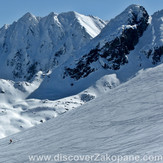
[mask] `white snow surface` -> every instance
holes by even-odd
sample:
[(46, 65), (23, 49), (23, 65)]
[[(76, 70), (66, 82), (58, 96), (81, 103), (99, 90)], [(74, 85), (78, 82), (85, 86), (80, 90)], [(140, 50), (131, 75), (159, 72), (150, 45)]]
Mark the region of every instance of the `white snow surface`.
[[(163, 127), (162, 129), (163, 122), (163, 103), (162, 99), (163, 93), (163, 82), (162, 78), (163, 70), (163, 64), (160, 65), (154, 68), (139, 71), (136, 77), (125, 83), (113, 89), (108, 93), (78, 108), (45, 123), (0, 140), (0, 162), (5, 163), (26, 163), (30, 162), (28, 156), (31, 155), (51, 155), (52, 157), (57, 154), (84, 155), (89, 154), (91, 155), (96, 153), (114, 155), (158, 155), (163, 153)], [(9, 139), (12, 138), (13, 143), (9, 144)], [(143, 161), (139, 161), (139, 163), (143, 163)]]
[(41, 80), (39, 77), (35, 79), (33, 83), (8, 81), (3, 79), (0, 80), (0, 138), (8, 136), (25, 129), (31, 127), (49, 120), (58, 116), (68, 111), (78, 107), (96, 98), (109, 91), (120, 84), (119, 80), (117, 78), (115, 73), (111, 75), (107, 75), (95, 82), (92, 86), (76, 95), (67, 97), (62, 99), (54, 100), (53, 101), (48, 99), (41, 100), (37, 99), (28, 99), (29, 94), (39, 87)]
[[(147, 29), (144, 34), (144, 39), (142, 40), (143, 44), (140, 46), (142, 46), (140, 50), (140, 53), (143, 54), (147, 55), (147, 51), (148, 53), (150, 49), (152, 52), (157, 48), (161, 46), (163, 46), (163, 10), (161, 10), (155, 13), (151, 16), (149, 21), (149, 25)], [(150, 58), (151, 60), (151, 57)]]

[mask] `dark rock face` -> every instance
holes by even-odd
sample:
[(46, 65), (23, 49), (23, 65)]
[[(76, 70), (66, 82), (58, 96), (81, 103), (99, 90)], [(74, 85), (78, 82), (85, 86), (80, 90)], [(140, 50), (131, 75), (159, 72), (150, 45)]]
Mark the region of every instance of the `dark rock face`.
[(161, 57), (163, 54), (163, 46), (159, 46), (161, 47), (156, 47), (152, 49), (148, 50), (148, 52), (145, 52), (145, 54), (147, 57), (148, 59), (151, 55), (152, 57), (152, 63), (154, 64), (158, 64), (156, 63), (161, 62)]
[[(121, 35), (118, 37), (109, 42), (106, 42), (104, 46), (101, 48), (98, 47), (100, 46), (96, 46), (96, 48), (92, 50), (87, 54), (82, 57), (77, 64), (75, 68), (72, 68), (66, 67), (64, 77), (66, 76), (70, 76), (72, 78), (76, 80), (78, 80), (87, 76), (91, 73), (95, 71), (95, 68), (92, 68), (91, 65), (94, 62), (100, 61), (99, 62), (104, 69), (109, 69), (116, 70), (120, 69), (120, 66), (125, 64), (129, 62), (127, 56), (131, 50), (133, 50), (135, 46), (138, 42), (143, 33), (146, 29), (148, 25), (148, 20), (149, 16), (148, 14), (143, 7), (141, 8), (143, 11), (143, 15), (141, 19), (138, 19), (138, 15), (133, 14), (132, 22), (130, 19), (128, 25), (130, 25), (130, 26), (123, 30)], [(100, 59), (101, 60), (103, 61), (101, 63)]]
[(137, 15), (133, 13), (132, 12), (133, 16), (132, 20), (134, 21), (131, 22), (129, 23), (132, 25), (136, 24), (137, 25), (138, 35), (139, 37), (142, 36), (143, 32), (145, 31), (148, 25), (148, 22), (149, 16), (147, 12), (144, 7), (140, 6), (140, 8), (142, 12), (142, 16), (139, 20), (138, 18), (138, 15)]
[(76, 68), (73, 69), (69, 68), (65, 68), (66, 70), (64, 76), (64, 77), (68, 75), (72, 76), (70, 77), (75, 79), (78, 80), (82, 77), (83, 77), (83, 78), (87, 76), (92, 72), (96, 70), (95, 69), (90, 67), (90, 64), (97, 61), (99, 57), (98, 51), (100, 50), (96, 49), (93, 49), (93, 51), (92, 49), (88, 55), (84, 55), (79, 61), (77, 64)]
[[(28, 56), (25, 59), (25, 55), (24, 57), (22, 50), (18, 50), (15, 54), (13, 58), (12, 59), (8, 59), (7, 62), (7, 66), (9, 66), (13, 67), (13, 69), (12, 73), (14, 78), (26, 78), (26, 80), (31, 80), (33, 76), (37, 73), (37, 67), (38, 63), (36, 63), (38, 62), (30, 63)], [(27, 76), (24, 76), (24, 74), (27, 74)]]
[(7, 66), (15, 67), (14, 68), (13, 72), (12, 70), (13, 76), (13, 77), (22, 78), (23, 76), (23, 70), (25, 59), (23, 55), (22, 56), (22, 51), (20, 50), (18, 50), (15, 54), (13, 58), (11, 60), (7, 60)]
[(30, 68), (29, 66), (27, 73), (28, 71), (28, 75), (27, 80), (33, 79), (32, 78), (37, 72), (37, 68), (38, 62), (33, 63), (31, 66), (30, 64)]
[(153, 64), (157, 64), (156, 63), (161, 61), (161, 57), (163, 54), (163, 46), (162, 46), (155, 48), (153, 55), (152, 59), (153, 57)]
[(83, 102), (87, 102), (92, 100), (96, 97), (95, 96), (88, 94), (85, 93), (81, 95), (81, 99)]

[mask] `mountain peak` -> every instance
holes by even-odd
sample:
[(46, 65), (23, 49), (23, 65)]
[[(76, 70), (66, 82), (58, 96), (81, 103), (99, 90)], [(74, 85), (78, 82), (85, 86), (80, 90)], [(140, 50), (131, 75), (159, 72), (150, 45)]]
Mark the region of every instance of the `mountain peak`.
[(29, 12), (26, 13), (26, 14), (21, 17), (18, 21), (25, 21), (23, 22), (32, 21), (37, 21), (37, 20), (36, 16), (35, 16)]
[(100, 35), (100, 37), (104, 37), (108, 39), (112, 39), (112, 36), (116, 36), (125, 28), (123, 27), (128, 27), (128, 25), (132, 25), (139, 24), (139, 23), (141, 20), (148, 21), (149, 16), (147, 12), (143, 6), (133, 4), (129, 6), (125, 9), (125, 10), (114, 18), (110, 20), (108, 24), (106, 26), (102, 31)]
[(143, 12), (146, 11), (144, 7), (139, 5), (133, 4), (131, 5), (130, 5), (123, 11), (126, 12), (138, 14)]
[(2, 28), (6, 30), (9, 26), (8, 24), (4, 24)]
[(23, 18), (27, 18), (36, 17), (34, 15), (29, 12), (28, 12), (21, 17)]
[(47, 18), (48, 21), (54, 21), (54, 17), (57, 17), (59, 15), (56, 13), (52, 12), (48, 15), (44, 17)]
[(49, 17), (53, 17), (59, 15), (57, 13), (53, 12), (52, 12), (47, 16)]
[(142, 6), (136, 4), (132, 4), (128, 6), (127, 9), (131, 9), (130, 8), (132, 9), (139, 8)]
[(144, 7), (139, 5), (133, 4), (129, 6), (128, 6), (123, 13), (127, 13), (129, 17), (129, 19), (132, 19), (134, 16), (137, 20), (138, 22), (141, 18), (147, 16), (145, 15), (149, 15), (148, 14)]
[(145, 10), (145, 8), (143, 6), (135, 4), (132, 4), (130, 5), (124, 10), (127, 11), (140, 12), (141, 10)]
[(160, 10), (156, 12), (151, 16), (159, 17), (163, 17), (163, 10)]
[(67, 12), (63, 12), (58, 15), (62, 17), (73, 18), (75, 17), (80, 14), (74, 11), (69, 11)]

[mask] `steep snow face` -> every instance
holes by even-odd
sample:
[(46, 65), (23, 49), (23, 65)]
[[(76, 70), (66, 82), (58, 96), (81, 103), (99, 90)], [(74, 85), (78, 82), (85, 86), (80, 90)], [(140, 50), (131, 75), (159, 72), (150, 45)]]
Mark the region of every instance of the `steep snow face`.
[[(72, 12), (65, 13), (61, 13), (58, 17), (60, 21), (68, 27), (69, 25), (72, 26), (76, 24), (72, 24), (77, 21), (92, 38), (96, 37), (101, 31), (101, 29), (103, 29), (106, 24), (107, 23), (97, 17), (91, 16), (87, 16), (80, 14), (76, 12), (70, 11)], [(74, 22), (71, 21), (72, 17)], [(63, 20), (67, 19), (67, 21), (66, 22)]]
[(143, 43), (140, 52), (140, 54), (144, 55), (151, 60), (152, 63), (155, 64), (160, 63), (162, 61), (163, 49), (163, 10), (162, 10), (153, 14), (150, 19), (150, 24), (147, 30), (144, 35)]
[[(162, 117), (163, 113), (163, 103), (162, 99), (163, 93), (163, 81), (162, 77), (163, 71), (163, 63), (160, 66), (146, 70), (141, 70), (136, 77), (125, 83), (117, 87), (104, 96), (100, 97), (81, 107), (68, 113), (43, 124), (9, 137), (0, 140), (0, 162), (11, 163), (25, 163), (29, 162), (28, 155), (35, 155), (37, 160), (37, 155), (52, 155), (49, 161), (53, 161), (53, 156), (58, 154), (71, 155), (92, 155), (97, 153), (102, 154), (117, 155), (140, 155), (141, 158), (145, 155), (154, 155), (152, 156), (162, 155), (163, 147), (163, 121)], [(13, 144), (8, 144), (11, 137), (13, 141)], [(139, 161), (143, 163), (146, 161)]]
[(115, 18), (110, 21), (97, 37), (93, 39), (90, 43), (85, 46), (80, 50), (73, 56), (63, 65), (54, 70), (52, 74), (47, 78), (44, 81), (41, 85), (39, 89), (34, 92), (30, 97), (46, 98), (46, 96), (43, 92), (50, 95), (48, 97), (52, 99), (56, 99), (64, 97), (78, 93), (91, 86), (95, 81), (99, 79), (103, 76), (107, 74), (111, 74), (120, 69), (123, 65), (127, 65), (129, 61), (128, 57), (129, 53), (133, 50), (138, 43), (141, 36), (142, 36), (148, 25), (148, 20), (149, 16), (145, 9), (141, 6), (131, 5), (123, 12)]
[(0, 77), (3, 78), (15, 80), (29, 80), (33, 78), (35, 74), (39, 71), (43, 71), (45, 73), (63, 63), (71, 56), (74, 51), (79, 50), (83, 46), (88, 43), (91, 39), (98, 35), (101, 30), (106, 24), (103, 20), (95, 17), (87, 16), (82, 15), (75, 12), (68, 12), (59, 14), (51, 13), (47, 16), (42, 18), (35, 16), (29, 13), (26, 14), (16, 22), (8, 26), (6, 25), (0, 29), (0, 68), (4, 70), (0, 72)]

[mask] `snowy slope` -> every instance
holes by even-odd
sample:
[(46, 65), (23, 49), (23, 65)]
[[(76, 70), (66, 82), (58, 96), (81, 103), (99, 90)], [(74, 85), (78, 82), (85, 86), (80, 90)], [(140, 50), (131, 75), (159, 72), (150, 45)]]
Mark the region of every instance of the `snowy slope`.
[[(29, 155), (51, 155), (52, 157), (57, 154), (84, 155), (92, 155), (96, 153), (114, 155), (155, 155), (162, 154), (163, 150), (163, 120), (162, 118), (163, 112), (162, 108), (163, 104), (162, 98), (163, 94), (163, 82), (162, 78), (163, 70), (163, 63), (162, 65), (145, 70), (141, 70), (136, 77), (112, 90), (108, 93), (79, 108), (43, 124), (24, 131), (22, 132), (0, 140), (0, 162), (11, 163), (22, 163), (30, 162), (28, 158)], [(14, 143), (8, 144), (11, 137)], [(141, 163), (146, 161), (138, 161)], [(137, 162), (135, 161), (129, 161), (132, 162)]]
[(29, 94), (39, 87), (40, 82), (40, 78), (38, 75), (38, 80), (35, 79), (33, 83), (23, 82), (17, 82), (9, 81), (2, 79), (0, 81), (0, 138), (5, 138), (3, 137), (9, 136), (15, 133), (36, 125), (47, 121), (60, 115), (68, 111), (76, 108), (96, 98), (109, 91), (113, 88), (119, 85), (119, 81), (114, 73), (111, 75), (107, 75), (103, 77), (97, 81), (89, 88), (83, 91), (78, 94), (61, 99), (53, 101), (47, 99), (43, 100), (35, 99), (25, 99)]
[[(21, 110), (23, 110), (23, 103), (25, 106), (25, 100), (29, 95), (29, 94), (39, 87), (40, 82), (40, 75), (42, 74), (38, 74), (38, 76), (35, 80), (35, 81), (31, 83), (27, 82), (15, 82), (10, 80), (0, 79), (0, 138), (7, 136), (19, 131), (23, 128), (25, 127), (25, 128), (33, 126), (33, 125), (30, 124), (33, 122), (31, 122), (26, 119), (30, 119), (27, 117), (23, 117), (21, 114)], [(17, 102), (22, 104), (16, 107)]]

